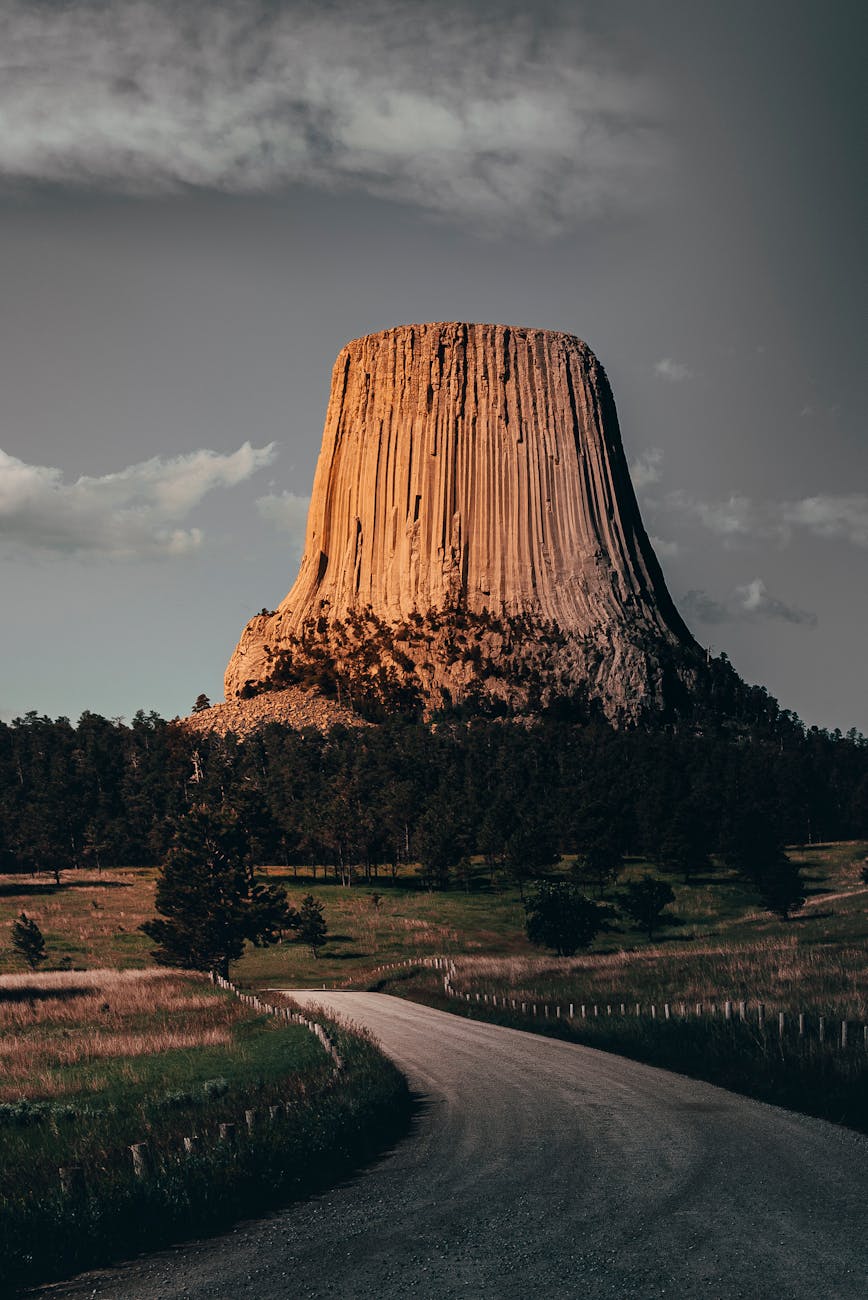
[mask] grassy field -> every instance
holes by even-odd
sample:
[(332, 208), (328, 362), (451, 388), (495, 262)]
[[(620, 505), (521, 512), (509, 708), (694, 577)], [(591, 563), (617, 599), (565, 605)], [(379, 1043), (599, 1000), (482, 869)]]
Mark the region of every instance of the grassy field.
[(127, 1166), (130, 1143), (148, 1141), (159, 1147), (237, 1113), (242, 1098), (268, 1099), (323, 1084), (328, 1075), (328, 1060), (321, 1046), (307, 1030), (254, 1014), (235, 998), (195, 976), (156, 970), (122, 972), (96, 970), (85, 972), (0, 977), (0, 1197), (12, 1196), (23, 1182), (30, 1185), (55, 1182), (59, 1165)]
[[(328, 1028), (344, 1062), (341, 1074), (310, 1030), (256, 1011), (198, 976), (166, 970), (98, 970), (0, 976), (0, 1286), (48, 1279), (121, 1255), (213, 1228), (330, 1183), (400, 1134), (411, 1109), (404, 1081), (371, 1041), (334, 1024)], [(152, 1168), (144, 1180), (134, 1172), (130, 1145), (147, 1142)], [(71, 1167), (81, 1171), (74, 1186), (58, 1172)], [(235, 1125), (231, 1144), (220, 1135), (221, 1124)], [(192, 1153), (184, 1147), (185, 1137), (198, 1143)]]
[[(868, 944), (868, 891), (859, 878), (868, 848), (863, 842), (790, 848), (790, 856), (802, 866), (808, 893), (807, 906), (788, 924), (758, 910), (755, 894), (732, 873), (722, 869), (687, 884), (670, 875), (676, 898), (670, 910), (682, 923), (665, 927), (652, 945), (623, 922), (616, 933), (600, 936), (589, 954), (568, 965), (545, 956), (526, 942), (522, 903), (515, 888), (491, 889), (484, 867), (478, 865), (471, 892), (430, 893), (420, 889), (412, 871), (391, 880), (345, 888), (318, 873), (268, 868), (267, 876), (285, 883), (295, 905), (310, 890), (323, 901), (331, 937), (317, 961), (296, 941), (249, 951), (233, 968), (233, 978), (244, 984), (266, 986), (273, 981), (300, 986), (370, 983), (376, 966), (430, 953), (451, 953), (477, 968), (480, 980), (503, 980), (532, 992), (549, 991), (567, 975), (574, 990), (634, 998), (705, 1000), (716, 995), (756, 997), (786, 1007), (801, 1002), (860, 1018), (866, 1015), (865, 949)], [(141, 967), (149, 963), (149, 941), (136, 928), (153, 913), (154, 869), (70, 873), (59, 886), (22, 876), (0, 877), (0, 970), (20, 969), (7, 941), (12, 920), (23, 909), (43, 928), (51, 965)], [(626, 868), (621, 881), (649, 869), (636, 860)]]

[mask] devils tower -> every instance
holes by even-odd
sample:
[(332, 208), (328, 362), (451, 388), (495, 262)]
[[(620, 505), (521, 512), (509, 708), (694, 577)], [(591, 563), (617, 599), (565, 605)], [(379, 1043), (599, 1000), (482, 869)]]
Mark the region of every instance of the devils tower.
[(379, 700), (386, 707), (413, 703), (429, 712), (451, 702), (521, 713), (568, 698), (597, 699), (609, 718), (629, 720), (667, 707), (672, 693), (688, 687), (702, 656), (669, 597), (660, 567), (641, 520), (623, 450), (613, 396), (602, 366), (585, 343), (563, 332), (482, 324), (438, 323), (394, 328), (349, 342), (337, 357), (308, 518), (304, 553), (296, 582), (277, 610), (254, 617), (245, 629), (225, 674), (227, 700), (293, 684)]

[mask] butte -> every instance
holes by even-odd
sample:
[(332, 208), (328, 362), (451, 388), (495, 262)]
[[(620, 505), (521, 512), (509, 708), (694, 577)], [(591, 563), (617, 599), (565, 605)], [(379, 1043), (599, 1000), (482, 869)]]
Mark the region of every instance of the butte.
[(599, 708), (613, 722), (630, 722), (672, 710), (692, 692), (706, 659), (675, 608), (641, 518), (623, 449), (614, 399), (603, 367), (586, 344), (565, 332), (484, 324), (436, 323), (397, 327), (357, 339), (344, 346), (335, 364), (300, 569), (292, 589), (276, 610), (258, 615), (247, 624), (225, 674), (227, 701), (293, 686), (385, 710), (410, 710), (430, 715), (450, 705), (484, 713), (531, 714), (546, 710)]

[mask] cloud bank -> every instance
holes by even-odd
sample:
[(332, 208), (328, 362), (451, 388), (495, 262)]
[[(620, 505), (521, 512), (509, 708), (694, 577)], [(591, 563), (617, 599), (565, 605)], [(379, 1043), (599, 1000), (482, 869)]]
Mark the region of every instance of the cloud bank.
[(816, 614), (785, 602), (769, 593), (763, 580), (758, 577), (744, 585), (736, 587), (732, 597), (724, 601), (718, 601), (701, 588), (688, 591), (680, 603), (680, 607), (687, 620), (711, 625), (741, 621), (757, 622), (767, 620), (780, 621), (796, 625), (815, 627), (818, 621)]
[(359, 189), (436, 213), (553, 233), (590, 214), (640, 202), (660, 164), (663, 148), (654, 123), (654, 94), (636, 73), (619, 64), (614, 53), (580, 30), (572, 7), (552, 4), (524, 10), (506, 5), (408, 4), (374, 0), (364, 6), (267, 0), (169, 2), (164, 0), (89, 1), (60, 6), (9, 0), (0, 16), (0, 175), (9, 184), (55, 184), (147, 195), (198, 188), (240, 193), (269, 192), (297, 183), (332, 190)]
[(248, 441), (228, 456), (207, 449), (171, 458), (155, 457), (117, 472), (98, 477), (83, 476), (66, 484), (60, 469), (31, 465), (0, 450), (0, 543), (5, 551), (24, 551), (60, 555), (86, 555), (111, 558), (150, 558), (184, 555), (199, 548), (204, 538), (200, 529), (179, 526), (208, 493), (219, 487), (233, 487), (275, 460), (275, 444), (255, 449)]
[(831, 540), (842, 540), (859, 547), (868, 549), (868, 494), (818, 495), (790, 501), (757, 500), (736, 493), (724, 501), (710, 502), (699, 500), (681, 492), (668, 493), (664, 503), (666, 508), (694, 517), (710, 532), (729, 541), (756, 539), (773, 540), (784, 546), (800, 531)]

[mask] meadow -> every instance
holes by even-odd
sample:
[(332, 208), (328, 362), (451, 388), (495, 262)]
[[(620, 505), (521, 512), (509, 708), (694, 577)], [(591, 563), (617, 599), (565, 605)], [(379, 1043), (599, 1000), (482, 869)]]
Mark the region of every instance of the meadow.
[[(676, 896), (668, 911), (677, 923), (664, 924), (652, 944), (622, 919), (613, 933), (599, 935), (588, 954), (560, 961), (529, 945), (524, 932), (524, 909), (517, 889), (490, 875), (482, 862), (474, 863), (464, 887), (437, 893), (422, 889), (412, 868), (371, 882), (343, 886), (322, 868), (265, 868), (264, 875), (285, 884), (295, 906), (310, 891), (323, 901), (330, 938), (317, 959), (292, 938), (271, 948), (249, 949), (233, 967), (233, 979), (247, 986), (368, 986), (378, 966), (423, 955), (449, 954), (461, 960), (480, 988), (501, 984), (541, 995), (568, 986), (573, 993), (633, 1000), (710, 1000), (715, 997), (758, 998), (779, 1009), (815, 1008), (828, 1014), (868, 1018), (868, 981), (864, 956), (868, 943), (868, 887), (861, 882), (868, 844), (857, 842), (790, 847), (789, 854), (801, 866), (807, 894), (806, 906), (786, 923), (759, 909), (756, 896), (743, 880), (722, 866), (689, 882), (665, 874)], [(137, 927), (152, 914), (156, 869), (67, 872), (57, 887), (44, 877), (0, 876), (0, 971), (21, 970), (7, 939), (13, 918), (24, 909), (44, 930), (50, 966), (142, 968), (150, 964), (150, 943)], [(618, 883), (649, 870), (664, 875), (643, 860), (630, 860)]]
[[(0, 1284), (47, 1279), (134, 1250), (221, 1225), (237, 1216), (319, 1187), (364, 1159), (399, 1132), (410, 1111), (404, 1081), (369, 1040), (335, 1025), (330, 1028), (345, 1063), (339, 1080), (322, 1045), (308, 1029), (262, 1014), (199, 975), (152, 969), (95, 970), (0, 975)], [(131, 1145), (147, 1143), (149, 1175), (143, 1179), (133, 1165)], [(234, 1126), (231, 1144), (221, 1136), (225, 1124)]]

